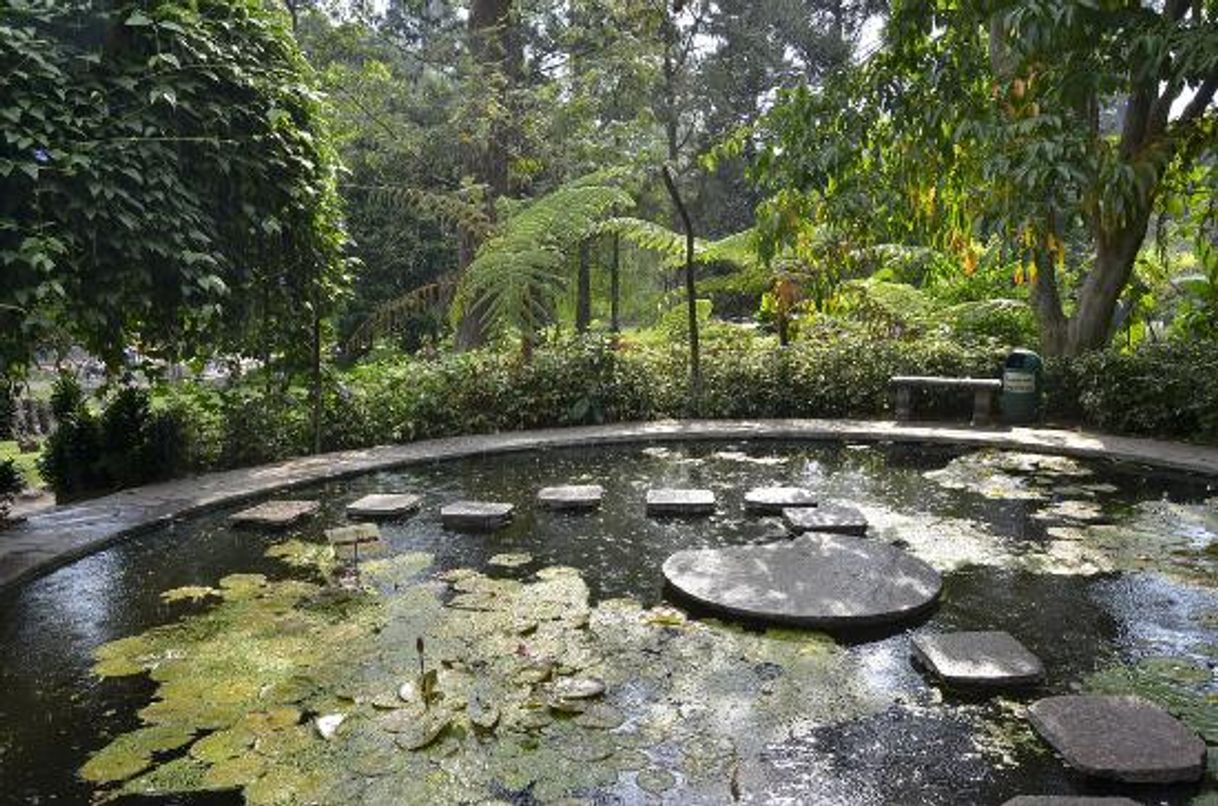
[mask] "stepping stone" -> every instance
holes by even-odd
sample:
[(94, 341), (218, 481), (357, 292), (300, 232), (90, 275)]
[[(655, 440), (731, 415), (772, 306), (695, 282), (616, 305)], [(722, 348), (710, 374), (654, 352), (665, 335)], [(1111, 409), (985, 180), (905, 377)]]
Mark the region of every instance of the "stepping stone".
[(1030, 706), (1028, 716), (1034, 728), (1072, 767), (1088, 775), (1132, 783), (1169, 783), (1198, 781), (1204, 773), (1206, 765), (1206, 745), (1197, 734), (1160, 708), (1136, 696), (1065, 695), (1042, 699)]
[(350, 526), (325, 530), (325, 536), (330, 543), (336, 545), (353, 545), (359, 543), (369, 543), (380, 542), (380, 532), (375, 524), (358, 524)]
[(474, 501), (456, 501), (441, 508), (441, 518), (443, 525), (447, 528), (459, 530), (491, 530), (503, 527), (511, 520), (514, 507), (511, 503)]
[(599, 485), (565, 485), (542, 488), (537, 495), (537, 502), (544, 507), (555, 510), (591, 510), (599, 507), (604, 493), (604, 488)]
[(941, 586), (941, 575), (923, 561), (888, 544), (850, 536), (826, 534), (810, 534), (770, 544), (681, 551), (670, 556), (663, 565), (664, 577), (674, 590), (692, 601), (727, 615), (810, 628), (835, 629), (886, 624), (907, 619), (929, 608), (937, 599)]
[(704, 489), (688, 489), (661, 488), (648, 490), (646, 501), (646, 512), (651, 515), (707, 515), (715, 512), (715, 496), (712, 490)]
[(1003, 806), (1141, 806), (1138, 802), (1122, 797), (1096, 797), (1054, 796), (1050, 795), (1038, 796), (1021, 795), (1004, 802)]
[(914, 658), (923, 666), (948, 685), (993, 688), (1036, 684), (1043, 679), (1044, 671), (1042, 661), (1008, 633), (999, 631), (980, 631), (917, 635), (912, 640)]
[(320, 503), (316, 501), (292, 500), (275, 500), (265, 502), (232, 515), (230, 519), (235, 524), (276, 528), (286, 527), (315, 514), (320, 510)]
[(747, 492), (744, 499), (745, 510), (752, 512), (766, 514), (778, 514), (785, 508), (813, 507), (817, 504), (812, 492), (804, 488), (776, 486), (756, 488)]
[(346, 512), (349, 517), (366, 518), (372, 519), (401, 517), (413, 513), (419, 509), (423, 496), (412, 494), (369, 494), (348, 505)]
[(789, 507), (782, 510), (783, 517), (789, 529), (796, 534), (807, 532), (824, 532), (862, 536), (866, 534), (868, 526), (867, 518), (854, 507), (837, 504), (825, 504), (814, 507)]

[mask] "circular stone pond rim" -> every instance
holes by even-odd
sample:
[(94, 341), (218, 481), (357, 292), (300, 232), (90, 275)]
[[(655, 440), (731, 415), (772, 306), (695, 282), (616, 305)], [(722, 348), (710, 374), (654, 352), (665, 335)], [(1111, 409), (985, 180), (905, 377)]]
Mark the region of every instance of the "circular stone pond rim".
[(1218, 448), (1166, 441), (1051, 428), (1003, 427), (976, 428), (965, 425), (921, 422), (797, 419), (761, 419), (753, 420), (692, 420), (627, 423), (460, 436), (301, 457), (261, 466), (205, 474), (132, 489), (43, 511), (0, 533), (0, 591), (45, 574), (129, 536), (152, 530), (175, 520), (306, 485), (430, 462), (557, 448), (654, 442), (758, 440), (825, 442), (888, 442), (998, 448), (1147, 465), (1157, 469), (1218, 478)]

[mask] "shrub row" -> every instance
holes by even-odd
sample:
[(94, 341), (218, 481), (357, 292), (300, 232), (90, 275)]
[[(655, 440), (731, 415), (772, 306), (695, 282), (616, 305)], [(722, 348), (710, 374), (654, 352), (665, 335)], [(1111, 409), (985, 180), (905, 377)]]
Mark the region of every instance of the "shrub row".
[[(990, 341), (967, 346), (945, 339), (885, 340), (856, 333), (810, 338), (781, 349), (771, 339), (709, 328), (703, 351), (703, 394), (699, 411), (691, 409), (685, 348), (679, 344), (659, 346), (589, 337), (542, 348), (527, 363), (514, 353), (481, 351), (426, 360), (393, 354), (326, 377), (323, 395), (323, 449), (334, 450), (460, 434), (606, 422), (697, 416), (712, 418), (783, 417), (881, 417), (891, 413), (889, 378), (897, 373), (998, 377), (1006, 350)], [(304, 389), (244, 382), (226, 390), (182, 384), (150, 400), (146, 391), (124, 390), (115, 395), (99, 416), (91, 415), (78, 396), (56, 401), (61, 426), (44, 459), (43, 472), (58, 492), (70, 494), (142, 483), (193, 471), (244, 466), (306, 453), (311, 444), (309, 399)], [(1170, 345), (1128, 355), (1104, 354), (1048, 362), (1048, 418), (1117, 432), (1218, 441), (1218, 352), (1201, 345)], [(967, 418), (971, 405), (967, 395), (947, 392), (918, 399), (920, 417)]]

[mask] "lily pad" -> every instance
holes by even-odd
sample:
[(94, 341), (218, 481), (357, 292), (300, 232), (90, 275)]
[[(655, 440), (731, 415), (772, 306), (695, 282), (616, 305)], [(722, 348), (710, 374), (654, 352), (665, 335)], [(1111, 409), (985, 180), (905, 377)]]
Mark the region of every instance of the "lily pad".
[(209, 586), (193, 586), (184, 586), (165, 591), (161, 595), (161, 599), (167, 603), (172, 603), (180, 601), (189, 601), (196, 602), (209, 597), (220, 597), (220, 591)]
[(512, 568), (519, 567), (532, 562), (533, 558), (531, 554), (525, 553), (503, 553), (501, 554), (496, 554), (489, 558), (487, 562), (491, 565)]

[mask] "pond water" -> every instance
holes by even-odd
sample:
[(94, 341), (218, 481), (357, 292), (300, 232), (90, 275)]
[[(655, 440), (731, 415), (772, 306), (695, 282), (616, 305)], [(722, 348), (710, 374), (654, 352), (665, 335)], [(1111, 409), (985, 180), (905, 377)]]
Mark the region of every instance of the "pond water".
[[(1161, 703), (1218, 745), (1218, 575), (1218, 492), (1204, 482), (1056, 458), (899, 445), (818, 445), (754, 441), (560, 450), (421, 466), (293, 492), (324, 503), (320, 517), (281, 534), (231, 528), (224, 510), (141, 535), (0, 596), (0, 802), (39, 803), (148, 796), (165, 803), (308, 802), (618, 802), (997, 803), (1017, 794), (1120, 794), (1153, 803), (1218, 802), (1218, 785), (1124, 788), (1092, 782), (1068, 770), (1028, 729), (1023, 710), (1038, 695), (1084, 690), (1135, 691)], [(942, 602), (928, 617), (881, 633), (836, 636), (726, 624), (666, 601), (659, 567), (673, 550), (784, 539), (781, 521), (744, 514), (742, 497), (751, 486), (807, 485), (823, 500), (850, 501), (869, 516), (872, 538), (902, 545), (944, 573)], [(910, 665), (911, 631), (1006, 629), (1044, 660), (1049, 679), (1035, 692), (980, 699), (941, 690)], [(377, 490), (424, 493), (422, 513), (380, 527), (389, 552), (362, 563), (363, 592), (337, 591), (322, 531), (345, 522), (345, 504)], [(518, 506), (513, 525), (493, 534), (453, 533), (439, 526), (439, 506), (461, 498), (510, 501)], [(718, 494), (717, 515), (697, 520), (655, 520), (644, 515), (643, 498), (652, 486), (705, 486)], [(531, 502), (539, 486), (596, 482), (606, 489), (603, 507), (591, 515), (541, 512)], [(417, 681), (419, 637), (438, 689), (426, 711), (396, 695), (401, 684)], [(554, 700), (549, 681), (564, 676), (600, 678), (604, 696), (574, 703)], [(314, 728), (317, 716), (343, 717), (333, 738), (323, 740)]]

